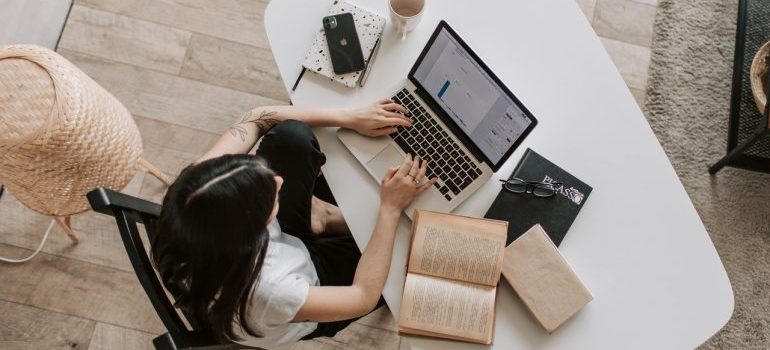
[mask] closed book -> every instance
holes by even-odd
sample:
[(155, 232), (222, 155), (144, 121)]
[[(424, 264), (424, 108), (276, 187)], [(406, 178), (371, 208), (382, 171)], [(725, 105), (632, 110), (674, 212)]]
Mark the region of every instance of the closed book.
[(335, 15), (343, 13), (352, 13), (363, 57), (368, 59), (365, 70), (342, 74), (336, 74), (333, 69), (326, 37), (320, 19), (318, 21), (319, 29), (313, 42), (304, 59), (303, 67), (311, 71), (329, 78), (334, 81), (349, 87), (357, 86), (361, 77), (369, 68), (369, 62), (383, 32), (386, 21), (384, 17), (342, 0), (335, 0), (332, 5), (327, 15)]
[(562, 241), (592, 191), (593, 188), (545, 158), (531, 149), (527, 149), (522, 158), (509, 178), (547, 183), (561, 183), (553, 186), (556, 193), (553, 197), (537, 197), (528, 193), (511, 193), (503, 188), (493, 202), (485, 216), (487, 218), (508, 221), (508, 230), (507, 245), (536, 224), (540, 224), (545, 230), (553, 242), (558, 246)]
[(536, 225), (518, 238), (505, 249), (502, 274), (505, 279), (519, 296), (531, 313), (550, 334), (575, 314), (594, 298), (590, 293), (561, 254), (540, 225)]

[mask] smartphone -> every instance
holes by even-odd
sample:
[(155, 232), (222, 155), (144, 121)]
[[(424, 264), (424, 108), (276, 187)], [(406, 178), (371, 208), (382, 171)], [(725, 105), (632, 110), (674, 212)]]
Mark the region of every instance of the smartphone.
[(351, 13), (344, 13), (325, 17), (322, 20), (324, 30), (328, 45), (333, 69), (336, 74), (342, 74), (363, 70), (365, 65), (361, 48), (353, 17)]

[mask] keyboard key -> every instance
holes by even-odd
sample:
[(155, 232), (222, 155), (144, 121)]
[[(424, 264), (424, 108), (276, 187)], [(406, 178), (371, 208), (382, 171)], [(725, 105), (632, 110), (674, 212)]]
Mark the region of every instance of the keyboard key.
[(448, 194), (446, 193), (450, 190), (445, 186), (442, 186), (438, 187), (438, 188), (441, 194)]
[(452, 198), (447, 194), (445, 194), (444, 197), (445, 197), (447, 201), (451, 201)]
[(460, 184), (460, 188), (463, 189), (467, 188), (472, 182), (470, 179), (466, 179)]
[(456, 195), (460, 193), (461, 191), (453, 182), (449, 181), (445, 182), (446, 186)]
[(396, 141), (396, 143), (401, 147), (404, 152), (409, 153), (413, 153), (413, 151), (410, 144), (405, 140), (402, 138), (398, 138), (394, 140)]

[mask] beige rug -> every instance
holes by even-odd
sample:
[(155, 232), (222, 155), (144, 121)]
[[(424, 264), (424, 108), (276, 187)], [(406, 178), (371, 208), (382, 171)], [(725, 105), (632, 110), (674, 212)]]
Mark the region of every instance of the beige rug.
[(655, 24), (649, 82), (644, 110), (648, 119), (697, 209), (721, 257), (730, 278), (735, 296), (735, 310), (732, 318), (722, 330), (703, 345), (701, 349), (770, 349), (770, 175), (731, 168), (726, 168), (712, 178), (707, 172), (707, 167), (725, 154), (737, 6), (738, 0), (661, 0)]

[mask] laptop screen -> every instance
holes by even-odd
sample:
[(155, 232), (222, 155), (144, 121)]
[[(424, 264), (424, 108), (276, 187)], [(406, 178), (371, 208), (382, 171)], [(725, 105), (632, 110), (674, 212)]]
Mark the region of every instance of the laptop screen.
[(510, 92), (488, 73), (483, 64), (476, 60), (452, 34), (443, 26), (439, 26), (438, 32), (423, 57), (413, 71), (413, 78), (422, 88), (493, 164), (497, 164), (512, 151), (512, 147), (527, 133), (534, 119), (529, 117), (510, 96)]

